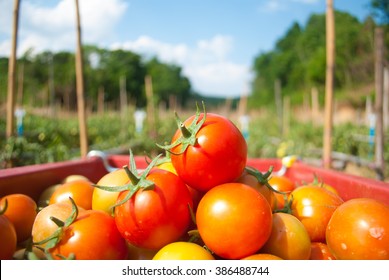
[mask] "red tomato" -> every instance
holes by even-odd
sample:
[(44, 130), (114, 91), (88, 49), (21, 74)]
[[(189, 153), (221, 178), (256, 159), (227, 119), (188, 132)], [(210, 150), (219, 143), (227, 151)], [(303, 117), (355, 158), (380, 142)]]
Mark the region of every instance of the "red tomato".
[(71, 181), (63, 184), (56, 189), (53, 193), (49, 200), (49, 204), (51, 204), (63, 201), (69, 201), (69, 197), (72, 197), (75, 203), (79, 206), (86, 210), (92, 209), (92, 199), (94, 188), (91, 182), (83, 180), (77, 180), (75, 181)]
[(76, 260), (122, 260), (127, 258), (128, 248), (126, 242), (117, 229), (114, 218), (105, 212), (97, 210), (87, 210), (81, 213), (74, 222), (64, 229), (64, 231), (59, 243), (53, 248), (48, 251), (55, 257), (59, 255), (67, 257), (74, 253)]
[(5, 200), (9, 201), (8, 202), (8, 206), (3, 215), (7, 217), (12, 223), (16, 231), (18, 243), (25, 241), (31, 237), (31, 231), (34, 220), (37, 214), (37, 205), (35, 201), (30, 197), (26, 195), (22, 194), (11, 194), (5, 196), (1, 198), (0, 203), (1, 208), (4, 209)]
[[(101, 210), (111, 215), (113, 211), (113, 207), (116, 202), (119, 192), (112, 192), (97, 188), (94, 188), (92, 198), (92, 209), (97, 210)], [(97, 185), (102, 186), (112, 187), (117, 186), (121, 186), (126, 184), (129, 182), (129, 178), (125, 170), (126, 169), (121, 168), (106, 174), (97, 182)]]
[(367, 260), (389, 259), (389, 206), (376, 200), (369, 198), (355, 198), (345, 202), (336, 209), (331, 218), (328, 224), (326, 232), (326, 241), (329, 248), (336, 259), (369, 259)]
[(335, 260), (335, 258), (330, 251), (326, 243), (318, 242), (312, 242), (311, 245), (311, 249), (310, 260)]
[(176, 131), (172, 139), (172, 144), (180, 138), (190, 142), (188, 145), (179, 144), (171, 148), (171, 161), (177, 173), (183, 180), (188, 185), (202, 192), (206, 191), (217, 185), (233, 181), (239, 177), (243, 171), (245, 167), (247, 159), (247, 144), (240, 130), (228, 119), (217, 114), (207, 113), (204, 121), (204, 114), (200, 114), (189, 118), (184, 122), (182, 127)]
[(327, 224), (336, 208), (344, 202), (341, 197), (321, 187), (314, 185), (307, 185), (296, 188), (291, 194), (292, 200), (291, 210), (293, 215), (297, 217), (303, 224), (307, 230), (312, 242), (325, 242), (325, 235)]
[(5, 209), (1, 208), (0, 215), (0, 260), (4, 260), (11, 259), (13, 255), (16, 250), (17, 242), (17, 237), (15, 229), (13, 224), (12, 223), (3, 213)]
[[(178, 240), (187, 230), (191, 222), (191, 217), (189, 207), (193, 207), (192, 198), (186, 185), (177, 175), (165, 170), (154, 168), (150, 172), (145, 178), (154, 183), (154, 189), (141, 189), (134, 194), (131, 198), (124, 203), (115, 207), (115, 220), (118, 228), (121, 233), (127, 240), (131, 244), (141, 248), (158, 250), (167, 244)], [(118, 203), (124, 199), (127, 195), (129, 191), (124, 191), (119, 194)]]
[(282, 209), (286, 206), (285, 205), (288, 200), (290, 192), (291, 192), (295, 189), (295, 185), (294, 182), (287, 177), (283, 176), (272, 175), (268, 181), (271, 186), (277, 191), (286, 193), (287, 194), (274, 193), (275, 199), (274, 205), (273, 209)]
[(202, 240), (209, 249), (222, 258), (229, 259), (240, 259), (253, 254), (259, 250), (270, 236), (272, 220), (272, 211), (266, 199), (258, 191), (247, 185), (239, 183), (227, 183), (215, 187), (205, 193), (198, 206), (196, 214), (196, 219), (198, 230)]
[(274, 213), (272, 221), (272, 231), (270, 237), (260, 251), (262, 253), (266, 253), (275, 255), (283, 259), (290, 260), (306, 260), (310, 258), (311, 244), (309, 236), (304, 226), (297, 218), (290, 214), (284, 213)]

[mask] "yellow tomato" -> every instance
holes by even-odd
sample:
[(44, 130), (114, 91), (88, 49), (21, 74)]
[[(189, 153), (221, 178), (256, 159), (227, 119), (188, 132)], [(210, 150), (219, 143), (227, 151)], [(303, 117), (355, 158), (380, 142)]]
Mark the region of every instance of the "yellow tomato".
[(167, 245), (160, 249), (153, 258), (153, 260), (214, 260), (212, 254), (203, 247), (195, 243), (178, 241), (180, 242), (174, 242)]

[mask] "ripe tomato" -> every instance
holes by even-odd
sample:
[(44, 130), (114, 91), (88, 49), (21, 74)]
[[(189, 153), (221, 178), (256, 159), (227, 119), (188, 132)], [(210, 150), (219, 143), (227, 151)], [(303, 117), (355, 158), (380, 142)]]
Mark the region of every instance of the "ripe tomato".
[(292, 213), (295, 216), (301, 221), (307, 230), (312, 242), (325, 242), (326, 237), (325, 236), (326, 229), (328, 222), (336, 208), (344, 202), (341, 197), (321, 187), (314, 185), (306, 185), (297, 188), (291, 193), (292, 201), (291, 207)]
[(76, 220), (69, 226), (65, 230), (59, 243), (54, 248), (50, 249), (50, 253), (54, 256), (61, 255), (66, 257), (73, 253), (78, 260), (122, 260), (127, 258), (128, 249), (125, 241), (117, 229), (114, 218), (105, 212), (97, 210), (86, 210), (80, 214)]
[(0, 260), (4, 260), (11, 259), (13, 255), (16, 250), (17, 242), (17, 237), (16, 232), (14, 226), (10, 220), (4, 215), (3, 214), (7, 208), (3, 207), (0, 210)]
[(266, 253), (275, 255), (283, 259), (290, 260), (306, 260), (310, 258), (311, 244), (309, 236), (304, 226), (297, 218), (290, 214), (284, 213), (274, 213), (272, 221), (272, 231), (270, 237), (260, 251), (262, 253)]
[[(217, 114), (207, 113), (204, 119), (204, 113), (197, 112), (197, 114), (187, 119), (176, 132), (172, 138), (171, 145), (164, 148), (171, 150), (171, 161), (177, 173), (183, 180), (188, 185), (202, 192), (205, 192), (215, 186), (221, 184), (236, 180), (241, 174), (245, 167), (247, 159), (247, 144), (240, 130), (228, 119)], [(179, 141), (183, 140), (186, 144)]]
[(282, 209), (284, 208), (286, 203), (284, 202), (288, 201), (289, 195), (295, 188), (295, 184), (292, 180), (287, 177), (283, 176), (272, 175), (268, 181), (271, 186), (277, 191), (282, 192), (287, 194), (274, 193), (275, 199), (274, 205), (273, 209)]
[(196, 214), (197, 227), (202, 240), (209, 249), (222, 258), (229, 259), (241, 259), (257, 252), (263, 245), (271, 234), (272, 215), (272, 211), (266, 199), (257, 191), (247, 185), (239, 183), (227, 183), (215, 187), (205, 193), (198, 206)]
[[(52, 235), (58, 228), (58, 225), (52, 221), (50, 217), (54, 217), (62, 221), (64, 221), (71, 215), (72, 211), (72, 205), (69, 199), (68, 201), (64, 201), (48, 205), (39, 211), (34, 221), (31, 232), (32, 236), (32, 242), (36, 243), (46, 239)], [(79, 214), (86, 210), (82, 208), (78, 207)], [(47, 245), (42, 243), (41, 247), (45, 247)]]
[(241, 259), (242, 260), (281, 260), (283, 259), (279, 257), (271, 254), (259, 253), (257, 253)]
[(368, 260), (389, 259), (389, 206), (376, 200), (369, 198), (355, 198), (345, 202), (336, 209), (331, 218), (328, 224), (326, 232), (326, 241), (329, 248), (335, 258), (343, 260), (348, 259), (366, 259)]
[(309, 259), (312, 260), (335, 260), (335, 258), (330, 251), (327, 244), (322, 242), (312, 242), (311, 245), (311, 254)]
[(72, 197), (76, 204), (86, 210), (92, 209), (92, 199), (94, 188), (91, 182), (83, 180), (77, 180), (75, 181), (71, 181), (63, 184), (56, 189), (53, 193), (49, 200), (49, 204), (52, 204), (63, 201), (69, 201), (69, 197)]
[(212, 254), (203, 247), (195, 243), (185, 242), (180, 241), (178, 242), (169, 243), (159, 250), (153, 258), (153, 260), (214, 260)]
[[(169, 243), (176, 241), (184, 234), (190, 225), (191, 219), (189, 207), (193, 207), (192, 198), (186, 185), (177, 175), (165, 170), (154, 168), (147, 174), (146, 179), (154, 184), (153, 189), (140, 189), (127, 201), (115, 207), (115, 220), (118, 228), (121, 233), (128, 242), (138, 247), (157, 250)], [(117, 202), (119, 203), (127, 196), (129, 191), (124, 191), (119, 194)]]
[(0, 206), (3, 210), (6, 199), (8, 202), (8, 206), (3, 215), (7, 217), (11, 221), (15, 228), (18, 243), (25, 241), (31, 237), (31, 231), (34, 220), (37, 214), (37, 205), (35, 201), (30, 197), (26, 195), (22, 194), (11, 194), (5, 196), (1, 198), (0, 202)]
[(248, 185), (252, 187), (258, 191), (265, 197), (269, 204), (272, 209), (274, 209), (275, 205), (275, 193), (271, 189), (264, 185), (260, 183), (258, 179), (254, 176), (250, 174), (245, 170), (242, 174), (236, 181), (237, 182), (242, 183)]
[[(117, 198), (120, 192), (112, 192), (97, 188), (94, 188), (93, 192), (92, 201), (92, 209), (97, 210), (101, 210), (109, 214), (112, 214), (113, 210), (112, 206), (116, 203)], [(125, 170), (126, 169), (121, 168), (106, 174), (97, 182), (97, 185), (110, 187), (117, 186), (121, 186), (126, 184), (129, 182), (129, 178)]]

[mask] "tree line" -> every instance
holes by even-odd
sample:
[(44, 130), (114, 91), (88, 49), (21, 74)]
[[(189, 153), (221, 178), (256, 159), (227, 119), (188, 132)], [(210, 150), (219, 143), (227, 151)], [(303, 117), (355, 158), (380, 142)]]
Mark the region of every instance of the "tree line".
[[(165, 104), (166, 108), (173, 105), (185, 107), (188, 100), (201, 98), (213, 105), (222, 101), (212, 99), (208, 100), (192, 90), (190, 79), (183, 74), (182, 68), (178, 65), (163, 63), (155, 57), (148, 60), (136, 53), (126, 50), (109, 50), (90, 45), (83, 46), (84, 61), (85, 94), (90, 110), (98, 110), (99, 103), (109, 104), (114, 110), (120, 107), (120, 92), (124, 91), (129, 104), (133, 104), (137, 107), (146, 107), (145, 76), (151, 77), (155, 104)], [(275, 82), (282, 86), (282, 95), (289, 95), (293, 103), (301, 103), (304, 95), (314, 87), (324, 92), (326, 59), (325, 14), (312, 14), (304, 27), (296, 21), (276, 43), (273, 50), (259, 54), (254, 59), (252, 67), (254, 74), (251, 91), (249, 106), (254, 107), (266, 106), (269, 102), (273, 103)], [(53, 52), (47, 51), (35, 54), (30, 50), (17, 60), (18, 70), (16, 103), (37, 106), (60, 106), (66, 109), (76, 110), (76, 95), (75, 54), (67, 51)], [(355, 17), (345, 12), (335, 11), (336, 52), (335, 87), (338, 92), (350, 91), (374, 83), (374, 30), (377, 24), (371, 16), (361, 22)], [(1, 103), (5, 103), (6, 98), (8, 58), (0, 57), (0, 91)], [(389, 13), (386, 6), (387, 0), (372, 0), (371, 6), (380, 12), (380, 22), (388, 31)], [(385, 33), (385, 45), (389, 45), (389, 31)], [(237, 104), (235, 99), (232, 104)]]
[[(289, 96), (293, 103), (301, 103), (304, 94), (315, 88), (324, 93), (326, 66), (326, 37), (325, 14), (311, 14), (305, 26), (295, 23), (288, 29), (284, 36), (277, 41), (273, 50), (259, 54), (254, 60), (253, 69), (255, 76), (252, 87), (251, 105), (256, 106), (269, 102), (274, 99), (274, 90), (276, 80), (281, 86), (283, 95)], [(335, 44), (336, 54), (334, 79), (336, 92), (350, 92), (354, 90), (374, 83), (374, 32), (376, 24), (372, 17), (368, 17), (362, 23), (355, 17), (345, 12), (335, 11)], [(389, 45), (389, 39), (388, 32), (386, 32), (385, 45)], [(388, 53), (385, 58), (389, 58)]]

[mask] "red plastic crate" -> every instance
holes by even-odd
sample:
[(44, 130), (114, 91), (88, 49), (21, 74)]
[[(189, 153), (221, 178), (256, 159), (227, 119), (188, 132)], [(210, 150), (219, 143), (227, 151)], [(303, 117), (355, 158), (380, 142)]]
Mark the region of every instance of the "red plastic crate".
[[(67, 175), (78, 174), (88, 177), (91, 181), (96, 182), (105, 174), (108, 172), (104, 163), (103, 159), (97, 156), (94, 156), (89, 158), (62, 162), (36, 165), (0, 170), (0, 197), (13, 193), (23, 193), (28, 195), (37, 200), (44, 189), (50, 186), (61, 182)], [(344, 200), (360, 197), (365, 197), (374, 198), (389, 205), (389, 184), (384, 182), (347, 174), (332, 170), (314, 167), (298, 161), (292, 164), (287, 170), (285, 175), (298, 183), (314, 181), (315, 175), (322, 181), (336, 188), (339, 193)], [(261, 171), (266, 172), (272, 165), (275, 172), (282, 167), (282, 163), (280, 159), (248, 159), (247, 164)], [(119, 168), (129, 164), (129, 155), (111, 155), (106, 158), (109, 165), (114, 168)], [(145, 158), (140, 155), (135, 158), (138, 169), (144, 169), (147, 165)]]

